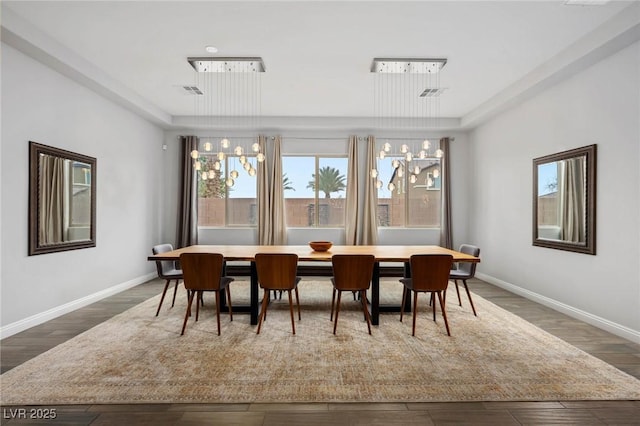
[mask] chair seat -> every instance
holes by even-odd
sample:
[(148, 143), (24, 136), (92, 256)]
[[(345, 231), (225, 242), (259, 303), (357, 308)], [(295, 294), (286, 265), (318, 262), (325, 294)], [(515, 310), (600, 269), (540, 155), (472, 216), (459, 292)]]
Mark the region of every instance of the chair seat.
[(170, 269), (163, 272), (164, 277), (167, 279), (173, 278), (174, 279), (180, 278), (181, 280), (183, 274), (182, 270), (177, 269), (173, 268), (175, 269)]
[[(355, 291), (368, 290), (369, 288), (369, 286), (364, 287), (360, 286), (354, 286), (352, 287), (348, 286), (344, 286), (344, 284), (338, 288), (342, 291)], [(331, 279), (331, 281), (335, 288), (335, 280), (333, 276)]]
[(403, 278), (399, 280), (404, 286), (410, 289), (413, 289), (413, 282), (411, 278)]
[(298, 276), (296, 276), (295, 282), (293, 287), (288, 286), (282, 287), (271, 285), (267, 287), (261, 284), (261, 287), (264, 289), (274, 291), (285, 291), (290, 289), (294, 289), (298, 284), (301, 281), (302, 277)]
[(469, 274), (463, 271), (457, 270), (451, 270), (449, 274), (450, 279), (466, 279), (471, 278)]

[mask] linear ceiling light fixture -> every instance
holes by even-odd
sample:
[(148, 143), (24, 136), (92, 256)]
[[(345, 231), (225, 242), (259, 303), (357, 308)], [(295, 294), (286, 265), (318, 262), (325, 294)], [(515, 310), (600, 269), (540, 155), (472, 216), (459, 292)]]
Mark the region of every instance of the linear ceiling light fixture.
[[(205, 95), (194, 97), (194, 113), (196, 117), (202, 117), (205, 121), (210, 120), (210, 127), (220, 127), (224, 133), (233, 122), (250, 131), (255, 131), (258, 126), (257, 118), (261, 111), (261, 74), (266, 71), (261, 57), (190, 57), (186, 59), (194, 69), (195, 81), (191, 91), (197, 93), (193, 88)], [(266, 159), (256, 138), (238, 138), (232, 143), (229, 136), (220, 137), (200, 137), (201, 146), (191, 153), (200, 181), (210, 181), (205, 184), (217, 189), (223, 178), (226, 187), (232, 187), (239, 176), (237, 162), (251, 176), (256, 176), (256, 167)], [(232, 169), (225, 179), (224, 170)]]
[(400, 74), (404, 73), (423, 74), (432, 74), (440, 72), (447, 62), (447, 60), (443, 58), (374, 58), (371, 67), (370, 72), (383, 73)]

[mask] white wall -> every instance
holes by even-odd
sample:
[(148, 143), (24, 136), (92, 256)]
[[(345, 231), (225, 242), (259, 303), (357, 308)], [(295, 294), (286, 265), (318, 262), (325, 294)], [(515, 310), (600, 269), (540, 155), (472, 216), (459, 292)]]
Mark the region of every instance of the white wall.
[[(636, 341), (640, 341), (640, 44), (636, 43), (507, 112), (471, 132), (474, 171), (472, 175), (473, 211), (471, 229), (472, 238), (482, 247), (482, 262), (478, 268), (482, 277)], [(590, 144), (598, 144), (597, 185), (597, 256), (592, 256), (532, 246), (532, 158)]]
[[(1, 324), (4, 336), (20, 330), (18, 324), (28, 326), (60, 313), (62, 307), (108, 291), (114, 287), (121, 288), (146, 280), (154, 274), (155, 268), (146, 258), (152, 245), (162, 241), (163, 222), (160, 215), (165, 208), (159, 180), (162, 175), (164, 131), (3, 43), (2, 48), (2, 102), (1, 185), (2, 191)], [(97, 158), (97, 247), (28, 257), (28, 144), (30, 140), (84, 154)]]
[[(456, 139), (451, 144), (452, 215), (454, 244), (455, 248), (462, 243), (471, 243), (468, 232), (470, 204), (468, 188), (469, 184), (471, 159), (468, 135), (462, 132), (448, 132), (442, 135), (431, 134), (427, 135), (411, 134), (402, 137), (428, 137), (436, 140), (443, 136), (449, 136)], [(323, 132), (316, 129), (302, 129), (294, 132), (285, 130), (277, 132), (269, 132), (269, 136), (278, 134), (282, 136), (282, 155), (317, 154), (332, 155), (347, 154), (349, 135), (368, 136), (366, 131)], [(179, 136), (189, 134), (212, 137), (215, 133), (192, 129), (178, 131), (166, 131), (165, 136), (166, 152), (164, 169), (166, 174), (163, 180), (164, 190), (171, 194), (177, 194), (179, 178)], [(379, 243), (387, 245), (404, 244), (439, 244), (439, 229), (403, 228), (379, 228)], [(257, 234), (254, 228), (199, 228), (199, 244), (257, 244)], [(337, 244), (344, 244), (345, 239), (344, 228), (289, 228), (287, 234), (289, 244), (303, 245), (312, 240), (330, 240)], [(169, 219), (163, 231), (167, 241), (174, 241), (177, 209), (172, 207), (166, 209), (165, 216)], [(366, 157), (366, 149), (361, 149), (359, 154), (364, 165)], [(168, 206), (177, 203), (177, 198), (170, 198)], [(360, 173), (367, 173), (363, 168)]]

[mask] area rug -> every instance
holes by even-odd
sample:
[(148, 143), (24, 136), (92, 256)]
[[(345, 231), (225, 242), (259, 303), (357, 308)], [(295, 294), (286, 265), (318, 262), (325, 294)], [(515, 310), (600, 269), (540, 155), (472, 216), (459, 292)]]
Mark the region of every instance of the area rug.
[[(178, 294), (175, 308), (169, 308), (166, 302), (159, 316), (155, 317), (158, 295), (17, 367), (1, 376), (0, 404), (187, 403), (311, 402), (514, 401), (640, 399), (640, 381), (570, 345), (476, 295), (474, 299), (479, 315), (475, 317), (466, 303), (458, 307), (455, 292), (448, 294), (447, 309), (452, 336), (447, 336), (440, 312), (435, 323), (425, 295), (420, 305), (416, 336), (411, 336), (411, 313), (401, 324), (398, 314), (381, 314), (379, 324), (368, 335), (360, 304), (345, 293), (336, 336), (332, 334), (329, 310), (332, 290), (328, 280), (302, 280), (300, 287), (302, 321), (296, 321), (296, 334), (292, 335), (287, 296), (272, 303), (259, 336), (246, 314), (236, 314), (232, 322), (222, 313), (222, 334), (217, 336), (213, 296), (207, 295), (198, 323), (190, 319), (184, 336), (179, 336), (187, 301), (184, 292)], [(381, 302), (400, 302), (401, 284), (387, 280), (381, 285)], [(232, 302), (247, 303), (248, 283), (235, 281), (232, 285)]]

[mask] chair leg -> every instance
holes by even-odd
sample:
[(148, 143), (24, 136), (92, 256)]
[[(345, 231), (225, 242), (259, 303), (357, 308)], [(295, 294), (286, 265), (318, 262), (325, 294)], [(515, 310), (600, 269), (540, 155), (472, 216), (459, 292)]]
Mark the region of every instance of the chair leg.
[(474, 305), (472, 299), (470, 292), (467, 285), (466, 280), (463, 280), (463, 283), (470, 303), (475, 317), (476, 316), (477, 316), (476, 310)]
[[(457, 295), (459, 302), (459, 306), (462, 306), (458, 283), (457, 280), (454, 280), (456, 289)], [(466, 287), (466, 284), (465, 285)]]
[(174, 292), (173, 296), (172, 303), (171, 307), (174, 307), (175, 303), (176, 296), (177, 292), (177, 289), (179, 284), (179, 280), (177, 278), (174, 288)]
[(216, 307), (217, 328), (218, 335), (222, 334), (221, 333), (220, 326), (220, 291), (215, 291)]
[(188, 304), (182, 329), (181, 334), (182, 335), (184, 335), (184, 333), (188, 319), (190, 315), (190, 313), (191, 307), (195, 292), (190, 292), (188, 300)]
[(433, 301), (434, 302), (432, 306), (433, 314), (433, 321), (436, 322), (436, 315), (437, 307), (434, 300), (435, 298), (434, 292), (431, 292), (431, 301)]
[(301, 312), (299, 298), (299, 294), (297, 286), (295, 289), (296, 302), (298, 309), (298, 319), (301, 320)]
[(400, 316), (400, 322), (402, 322), (403, 318), (404, 309), (406, 300), (407, 291), (408, 291), (406, 287), (403, 286), (403, 290), (401, 307)]
[(441, 292), (437, 292), (437, 294), (440, 304), (447, 332), (448, 335), (451, 336), (447, 318), (446, 314), (445, 307), (441, 294)]
[(362, 290), (361, 292), (361, 296), (362, 304), (368, 328), (368, 331), (371, 336), (371, 324), (370, 317), (366, 301), (366, 290)]
[(414, 295), (413, 312), (413, 319), (412, 332), (412, 336), (415, 336), (416, 319), (417, 313), (417, 305), (418, 293), (417, 291), (413, 291)]
[(226, 291), (229, 313), (230, 317), (230, 321), (233, 321), (232, 306), (230, 291), (230, 288), (227, 284)]
[(268, 303), (269, 292), (265, 290), (262, 303), (262, 307), (260, 315), (258, 327), (257, 332), (257, 334), (260, 334), (261, 326), (266, 314), (266, 311)]
[(196, 295), (196, 316), (195, 321), (197, 322), (199, 318), (199, 306), (200, 308), (199, 300), (203, 299), (202, 298), (202, 292), (200, 291), (194, 292)]
[(334, 324), (333, 332), (334, 336), (336, 333), (338, 318), (340, 309), (341, 295), (342, 291), (340, 290), (338, 290), (338, 295), (336, 308)]
[(334, 286), (333, 291), (331, 305), (331, 311), (330, 320), (333, 321), (333, 316), (335, 303), (335, 299), (337, 290), (336, 290)]
[(295, 336), (295, 330), (294, 311), (293, 306), (292, 293), (290, 288), (288, 291), (287, 289), (288, 295), (290, 312), (292, 327), (292, 331)]
[(169, 285), (171, 280), (167, 280), (165, 285), (164, 288), (159, 305), (157, 309), (156, 316), (158, 316), (164, 299)]

